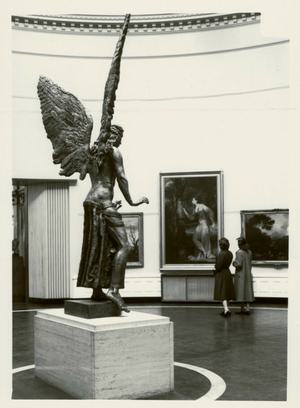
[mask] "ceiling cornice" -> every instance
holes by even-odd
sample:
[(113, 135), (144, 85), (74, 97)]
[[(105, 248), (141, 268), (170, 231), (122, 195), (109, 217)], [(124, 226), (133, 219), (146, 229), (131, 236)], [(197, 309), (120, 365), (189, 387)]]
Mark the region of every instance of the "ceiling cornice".
[[(237, 26), (256, 23), (260, 23), (260, 13), (255, 12), (251, 12), (240, 13), (218, 14), (214, 13), (208, 14), (174, 14), (140, 15), (132, 15), (129, 26), (128, 33), (141, 35), (146, 34), (157, 34), (199, 31)], [(68, 14), (64, 15), (12, 15), (12, 29), (45, 32), (56, 32), (70, 34), (105, 34), (116, 35), (120, 32), (124, 19), (124, 15), (87, 15)]]

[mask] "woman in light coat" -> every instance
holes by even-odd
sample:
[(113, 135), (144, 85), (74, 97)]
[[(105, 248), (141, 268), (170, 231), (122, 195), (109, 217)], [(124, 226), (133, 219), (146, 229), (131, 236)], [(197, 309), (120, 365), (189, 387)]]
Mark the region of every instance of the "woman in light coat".
[(252, 254), (244, 237), (238, 238), (238, 243), (239, 249), (236, 253), (235, 259), (233, 262), (233, 266), (237, 269), (234, 278), (234, 284), (235, 288), (236, 300), (241, 303), (241, 310), (237, 313), (246, 314), (250, 314), (250, 303), (254, 301), (253, 283), (253, 279), (251, 271), (252, 265)]

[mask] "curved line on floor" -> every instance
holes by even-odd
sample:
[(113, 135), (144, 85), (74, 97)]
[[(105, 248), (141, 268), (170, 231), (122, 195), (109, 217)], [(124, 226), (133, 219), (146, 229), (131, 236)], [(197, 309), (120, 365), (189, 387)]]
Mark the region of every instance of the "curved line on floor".
[(225, 392), (226, 388), (226, 384), (224, 380), (218, 375), (211, 371), (194, 365), (186, 364), (182, 363), (174, 362), (174, 365), (194, 371), (202, 375), (207, 378), (210, 382), (211, 386), (208, 392), (202, 396), (196, 399), (196, 401), (201, 400), (215, 400), (217, 399)]
[[(194, 371), (202, 375), (207, 378), (211, 382), (211, 386), (208, 392), (202, 396), (196, 399), (196, 401), (201, 400), (215, 400), (221, 396), (225, 392), (226, 388), (226, 384), (224, 380), (219, 376), (213, 372), (203, 368), (193, 365), (176, 362), (174, 362), (174, 365), (180, 367)], [(29, 365), (20, 367), (13, 369), (13, 374), (24, 371), (32, 369), (36, 366), (34, 365)]]
[(13, 372), (13, 374), (24, 371), (32, 369), (36, 366), (34, 365), (26, 365), (28, 366), (19, 367), (12, 370)]

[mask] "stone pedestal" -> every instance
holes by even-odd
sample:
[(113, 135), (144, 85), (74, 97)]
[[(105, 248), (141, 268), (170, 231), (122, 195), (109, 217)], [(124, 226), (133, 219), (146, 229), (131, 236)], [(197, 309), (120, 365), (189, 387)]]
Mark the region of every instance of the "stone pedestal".
[(92, 319), (86, 319), (65, 314), (62, 309), (53, 309), (36, 312), (35, 320), (34, 338), (35, 354), (35, 374), (44, 381), (51, 384), (80, 399), (135, 399), (171, 391), (174, 387), (173, 352), (173, 323), (166, 317), (136, 312), (125, 313), (118, 317), (111, 317)]

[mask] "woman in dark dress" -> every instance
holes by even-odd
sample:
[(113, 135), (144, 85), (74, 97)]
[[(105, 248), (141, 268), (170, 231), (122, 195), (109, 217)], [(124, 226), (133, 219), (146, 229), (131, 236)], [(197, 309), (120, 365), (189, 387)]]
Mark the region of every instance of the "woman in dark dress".
[(222, 301), (224, 310), (221, 314), (223, 317), (227, 317), (231, 315), (231, 311), (229, 310), (228, 303), (229, 300), (235, 300), (235, 293), (232, 276), (229, 268), (233, 258), (233, 254), (229, 250), (229, 241), (224, 237), (219, 240), (220, 251), (216, 258), (215, 271), (215, 276), (214, 299)]

